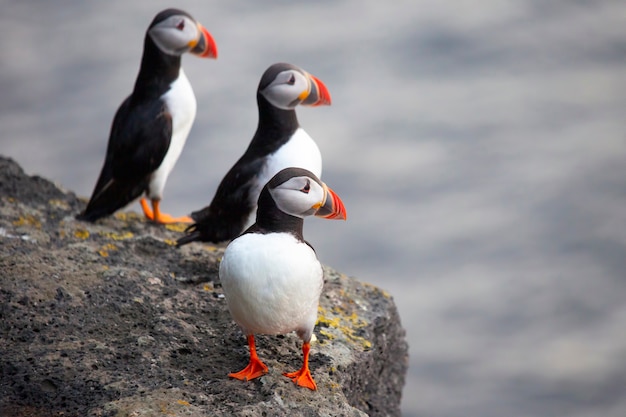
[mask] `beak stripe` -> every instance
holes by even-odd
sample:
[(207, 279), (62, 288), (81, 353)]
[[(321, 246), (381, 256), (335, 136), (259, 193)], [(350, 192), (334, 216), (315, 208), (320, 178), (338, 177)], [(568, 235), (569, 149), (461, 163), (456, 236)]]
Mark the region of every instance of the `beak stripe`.
[(310, 92), (309, 90), (304, 90), (298, 97), (299, 100), (302, 101), (306, 99), (309, 96)]

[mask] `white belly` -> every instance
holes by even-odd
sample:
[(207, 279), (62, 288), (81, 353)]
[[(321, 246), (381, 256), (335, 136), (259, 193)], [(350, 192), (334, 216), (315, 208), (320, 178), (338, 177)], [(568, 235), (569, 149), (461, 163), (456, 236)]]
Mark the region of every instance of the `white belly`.
[(181, 153), (196, 116), (196, 99), (191, 86), (182, 68), (181, 67), (178, 79), (172, 84), (170, 90), (163, 96), (166, 106), (172, 117), (172, 136), (169, 148), (163, 161), (159, 167), (154, 173), (149, 186), (149, 198), (162, 198), (164, 189), (168, 176), (176, 163)]
[[(321, 179), (322, 171), (322, 158), (320, 150), (314, 140), (302, 128), (298, 128), (290, 140), (274, 153), (268, 156), (266, 163), (259, 175), (259, 180), (255, 188), (251, 190), (250, 196), (252, 205), (256, 207), (259, 195), (264, 185), (276, 174), (283, 169), (291, 167), (297, 167), (307, 169)], [(256, 211), (255, 209), (248, 220), (247, 227), (255, 221)]]
[(248, 233), (232, 241), (226, 250), (220, 265), (219, 275), (232, 317), (247, 334), (283, 334), (296, 331), (305, 341), (309, 340), (317, 317), (317, 309), (323, 284), (323, 273), (322, 268), (313, 250), (306, 244), (298, 241), (291, 235), (282, 233), (264, 234), (256, 234)]

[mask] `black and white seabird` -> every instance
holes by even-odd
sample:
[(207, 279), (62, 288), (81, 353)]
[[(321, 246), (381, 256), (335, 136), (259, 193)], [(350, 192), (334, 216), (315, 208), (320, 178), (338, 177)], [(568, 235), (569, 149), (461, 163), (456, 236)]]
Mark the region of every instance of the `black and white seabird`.
[(249, 364), (241, 371), (229, 374), (230, 377), (242, 380), (251, 380), (268, 372), (268, 367), (257, 357), (254, 334), (285, 334), (294, 331), (303, 341), (303, 365), (299, 371), (283, 374), (299, 385), (315, 390), (316, 385), (311, 375), (308, 364), (311, 337), (317, 316), (319, 300), (323, 285), (323, 270), (314, 250), (303, 238), (303, 227), (304, 217), (313, 215), (329, 219), (347, 219), (346, 210), (340, 198), (311, 172), (300, 168), (287, 168), (276, 174), (262, 190), (259, 197), (256, 222), (226, 247), (219, 269), (219, 275), (231, 315), (247, 337), (250, 354)]
[(280, 170), (289, 167), (299, 167), (308, 169), (320, 178), (322, 169), (322, 158), (317, 144), (300, 126), (294, 109), (300, 104), (310, 106), (331, 105), (330, 93), (322, 81), (302, 69), (288, 63), (278, 63), (269, 67), (262, 76), (257, 91), (257, 100), (259, 116), (257, 129), (246, 151), (221, 181), (210, 205), (190, 215), (195, 222), (177, 242), (179, 246), (195, 241), (200, 241), (217, 243), (235, 238), (253, 221), (258, 197), (263, 186)]
[[(82, 220), (93, 221), (112, 214), (143, 195), (141, 205), (146, 217), (158, 223), (182, 221), (192, 222), (189, 217), (175, 218), (161, 212), (159, 207), (166, 181), (182, 150), (196, 115), (196, 100), (191, 86), (181, 66), (181, 55), (187, 52), (206, 58), (217, 58), (217, 46), (211, 34), (187, 12), (176, 9), (166, 9), (157, 14), (148, 28), (145, 37), (143, 55), (133, 92), (126, 98), (117, 111), (113, 120), (104, 164), (92, 195), (85, 210), (77, 217)], [(146, 197), (151, 200), (152, 208), (148, 204)]]

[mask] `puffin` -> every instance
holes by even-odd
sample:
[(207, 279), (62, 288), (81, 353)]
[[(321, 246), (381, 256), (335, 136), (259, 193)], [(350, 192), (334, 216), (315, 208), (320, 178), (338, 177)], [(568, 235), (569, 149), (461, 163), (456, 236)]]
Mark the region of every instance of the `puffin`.
[(217, 58), (217, 46), (211, 34), (186, 11), (170, 8), (159, 12), (146, 30), (142, 60), (133, 91), (122, 103), (115, 114), (110, 131), (105, 160), (93, 192), (85, 210), (77, 216), (78, 219), (92, 222), (111, 214), (139, 198), (145, 217), (157, 223), (192, 222), (187, 216), (176, 218), (160, 211), (160, 204), (167, 179), (181, 153), (195, 118), (197, 103), (190, 83), (181, 66), (181, 56), (188, 52), (203, 58)]
[(347, 219), (346, 208), (338, 195), (310, 171), (295, 166), (279, 171), (263, 188), (259, 196), (255, 223), (239, 236), (230, 242), (226, 248), (219, 267), (219, 276), (230, 313), (247, 338), (250, 358), (247, 366), (241, 371), (230, 373), (229, 377), (245, 381), (259, 377), (268, 372), (268, 367), (257, 356), (254, 334), (285, 334), (295, 332), (302, 341), (303, 365), (298, 371), (282, 374), (291, 379), (298, 385), (313, 390), (318, 389), (309, 369), (310, 342), (317, 317), (318, 306), (323, 284), (323, 271), (314, 249), (303, 237), (303, 225), (305, 217), (312, 215), (327, 219)]
[(321, 178), (322, 160), (320, 151), (316, 143), (299, 124), (295, 109), (299, 105), (312, 106), (331, 105), (331, 97), (327, 88), (321, 80), (302, 69), (289, 63), (275, 63), (265, 70), (257, 87), (258, 124), (256, 131), (245, 152), (226, 174), (221, 181), (211, 202), (206, 208), (190, 213), (194, 223), (187, 228), (184, 236), (177, 240), (178, 247), (194, 241), (218, 243), (231, 240), (236, 237), (253, 222), (258, 197), (263, 186), (280, 170), (289, 167), (299, 167), (307, 169)]

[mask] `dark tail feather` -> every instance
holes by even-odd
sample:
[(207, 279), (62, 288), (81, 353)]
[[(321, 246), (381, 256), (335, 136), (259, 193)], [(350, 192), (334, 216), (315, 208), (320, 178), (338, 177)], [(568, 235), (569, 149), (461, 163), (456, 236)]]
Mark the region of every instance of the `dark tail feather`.
[(88, 213), (85, 211), (75, 216), (76, 219), (82, 221), (92, 222), (92, 223), (103, 217), (107, 216), (108, 214), (107, 213), (102, 211), (96, 212), (93, 211)]
[(205, 208), (195, 211), (190, 214), (190, 216), (196, 223), (200, 223), (207, 220), (210, 217), (211, 213), (211, 206), (210, 206), (205, 207)]
[(195, 241), (215, 243), (215, 244), (231, 240), (237, 237), (243, 231), (244, 225), (242, 220), (233, 221), (232, 219), (221, 219), (218, 221), (213, 218), (208, 218), (202, 223), (196, 223), (188, 227), (185, 232), (185, 235), (177, 240), (176, 246), (179, 247)]
[(113, 202), (108, 204), (96, 206), (97, 205), (89, 204), (87, 207), (82, 213), (76, 215), (76, 219), (93, 223), (101, 218), (111, 215), (119, 209), (127, 205), (131, 200), (127, 202)]
[(176, 247), (180, 247), (184, 245), (201, 239), (201, 232), (197, 230), (193, 230), (184, 236), (180, 238), (176, 241)]
[(113, 181), (109, 184), (91, 198), (86, 208), (83, 212), (76, 216), (77, 219), (92, 222), (104, 217), (111, 215), (120, 209), (124, 207), (139, 197), (144, 191), (147, 186), (144, 181), (140, 183), (125, 184)]

